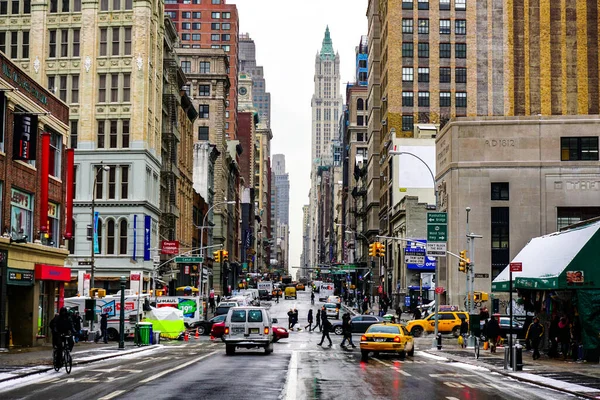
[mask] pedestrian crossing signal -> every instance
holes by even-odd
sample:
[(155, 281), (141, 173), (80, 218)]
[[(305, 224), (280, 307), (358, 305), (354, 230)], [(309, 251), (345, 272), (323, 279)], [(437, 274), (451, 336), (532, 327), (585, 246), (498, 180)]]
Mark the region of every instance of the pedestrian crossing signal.
[(228, 261), (228, 251), (226, 251), (222, 250), (221, 253), (221, 258), (223, 262), (226, 261)]

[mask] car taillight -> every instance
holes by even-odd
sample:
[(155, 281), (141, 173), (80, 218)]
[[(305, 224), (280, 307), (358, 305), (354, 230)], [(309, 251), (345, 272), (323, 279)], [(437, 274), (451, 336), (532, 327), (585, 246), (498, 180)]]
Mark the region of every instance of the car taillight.
[(227, 327), (225, 327), (224, 332), (227, 336), (229, 333), (229, 328)]
[(367, 341), (367, 337), (364, 335), (362, 335), (360, 340), (363, 341)]
[(397, 336), (395, 337), (394, 337), (393, 341), (396, 342), (398, 342), (398, 344), (401, 340), (402, 339), (398, 336)]
[(267, 335), (269, 334), (269, 329), (270, 328), (266, 327), (264, 329), (264, 334)]

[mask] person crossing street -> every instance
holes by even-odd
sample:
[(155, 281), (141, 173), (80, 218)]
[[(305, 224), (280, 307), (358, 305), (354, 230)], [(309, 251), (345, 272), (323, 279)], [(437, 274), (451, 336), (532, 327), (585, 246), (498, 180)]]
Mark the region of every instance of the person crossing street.
[(328, 339), (329, 343), (328, 347), (332, 347), (332, 343), (331, 339), (329, 335), (329, 332), (332, 326), (331, 322), (328, 320), (327, 315), (325, 310), (324, 306), (321, 311), (321, 322), (323, 330), (322, 329), (322, 334), (321, 341), (317, 344), (321, 347), (326, 337)]
[(308, 315), (307, 319), (308, 323), (305, 327), (304, 329), (308, 329), (309, 333), (310, 332), (312, 331), (313, 315), (313, 311), (311, 308), (308, 313)]
[(320, 332), (322, 332), (322, 328), (321, 319), (322, 321), (321, 314), (321, 309), (318, 309), (317, 312), (316, 317), (316, 321), (315, 325), (312, 329), (313, 331), (317, 329), (318, 326)]
[(350, 314), (347, 312), (343, 315), (342, 319), (343, 339), (340, 345), (341, 348), (346, 349), (348, 348), (344, 345), (348, 339), (348, 343), (353, 347), (351, 348), (356, 348), (356, 347), (352, 340), (352, 327)]

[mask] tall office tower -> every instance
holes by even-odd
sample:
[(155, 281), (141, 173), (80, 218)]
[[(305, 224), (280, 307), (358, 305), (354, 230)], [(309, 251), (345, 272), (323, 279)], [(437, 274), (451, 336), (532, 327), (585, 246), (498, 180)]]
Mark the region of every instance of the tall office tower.
[(282, 154), (276, 154), (272, 156), (273, 164), (273, 170), (275, 174), (275, 182), (277, 194), (277, 214), (276, 219), (278, 224), (284, 224), (289, 225), (289, 190), (290, 192), (289, 174), (285, 170), (285, 156)]
[(340, 91), (340, 57), (334, 51), (329, 29), (327, 26), (324, 36), (321, 49), (316, 55), (315, 60), (314, 91), (311, 102), (312, 112), (311, 163), (310, 216), (311, 227), (309, 236), (313, 238), (310, 243), (311, 249), (311, 263), (316, 263), (318, 256), (316, 249), (318, 243), (313, 239), (319, 236), (318, 227), (318, 206), (317, 189), (320, 178), (317, 173), (319, 167), (333, 165), (333, 141), (339, 137), (339, 123), (343, 105), (343, 101)]
[[(179, 33), (181, 40), (181, 48), (186, 49), (203, 49), (210, 48), (215, 49), (222, 48), (228, 56), (229, 67), (228, 74), (230, 83), (226, 113), (225, 131), (228, 139), (236, 139), (237, 127), (238, 53), (239, 22), (237, 8), (234, 4), (226, 4), (226, 0), (207, 0), (190, 2), (190, 1), (183, 2), (176, 0), (166, 0), (164, 5), (165, 15), (172, 19)], [(191, 97), (202, 96), (202, 94), (190, 93)]]
[[(95, 264), (94, 285), (116, 291), (120, 285), (117, 278), (134, 270), (153, 271), (151, 249), (158, 246), (159, 201), (161, 165), (163, 38), (163, 2), (134, 2), (130, 0), (87, 2), (65, 0), (44, 2), (8, 2), (9, 9), (0, 6), (0, 14), (10, 14), (11, 22), (0, 26), (0, 49), (22, 66), (33, 79), (53, 92), (70, 107), (70, 147), (75, 148), (75, 179), (77, 183), (74, 198), (75, 245), (70, 263), (73, 271), (90, 270), (90, 262)], [(97, 227), (94, 241), (86, 240), (87, 225)], [(95, 206), (96, 217), (91, 212), (92, 201)]]
[(308, 267), (309, 268), (309, 230), (309, 206), (305, 204), (302, 208), (303, 215), (302, 224), (302, 253), (300, 259), (300, 268), (299, 277), (309, 277)]
[(256, 48), (255, 43), (250, 37), (248, 33), (244, 33), (239, 35), (239, 68), (240, 72), (246, 72), (252, 77), (253, 87), (253, 104), (259, 114), (261, 121), (266, 123), (267, 127), (270, 127), (271, 105), (271, 96), (269, 92), (266, 92), (266, 83), (265, 81), (263, 67), (256, 65)]

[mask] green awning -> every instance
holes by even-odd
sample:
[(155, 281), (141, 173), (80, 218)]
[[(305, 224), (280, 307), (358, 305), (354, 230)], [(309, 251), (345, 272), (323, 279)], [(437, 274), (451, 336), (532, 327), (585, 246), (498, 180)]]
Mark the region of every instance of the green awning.
[[(582, 288), (589, 289), (600, 289), (600, 220), (586, 225), (580, 226), (562, 232), (558, 232), (532, 239), (517, 255), (512, 261), (521, 262), (523, 267), (521, 272), (513, 272), (513, 288), (518, 289), (551, 290)], [(492, 292), (509, 291), (509, 265), (492, 281)]]

